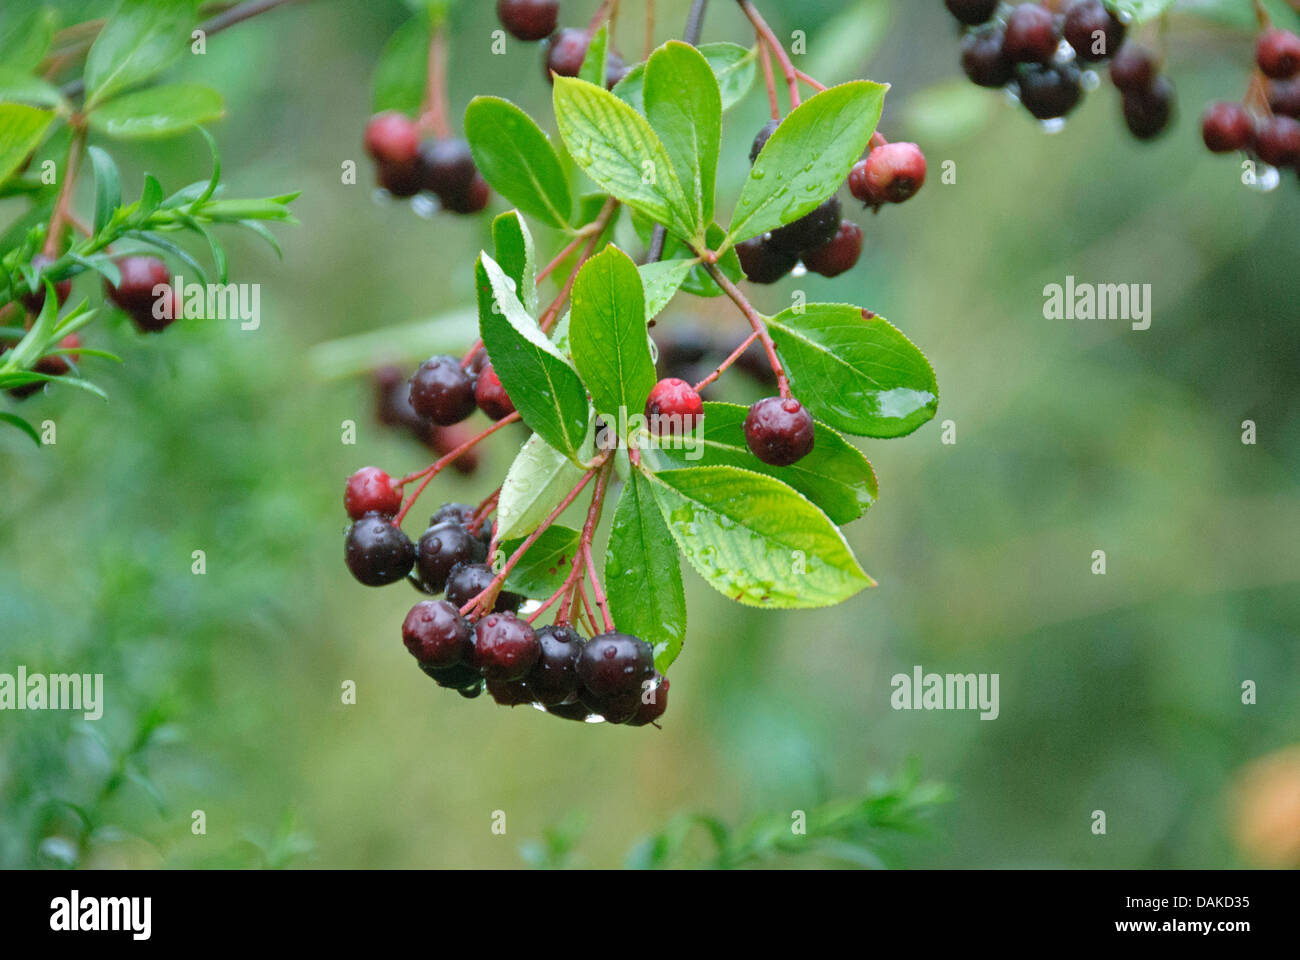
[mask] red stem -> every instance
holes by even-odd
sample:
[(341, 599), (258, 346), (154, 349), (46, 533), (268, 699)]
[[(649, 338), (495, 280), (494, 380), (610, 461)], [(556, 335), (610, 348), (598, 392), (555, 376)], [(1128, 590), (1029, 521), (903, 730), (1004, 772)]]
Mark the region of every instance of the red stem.
[(787, 83), (792, 109), (798, 107), (801, 102), (797, 71), (778, 38), (750, 0), (739, 0), (741, 8), (772, 51), (781, 67)]
[(394, 485), (401, 487), (422, 477), (422, 481), (417, 489), (407, 497), (394, 520), (394, 525), (400, 526), (411, 507), (431, 481), (439, 472), (478, 443), (507, 425), (520, 419), (518, 412), (514, 412), (492, 425), (476, 436), (456, 447), (430, 466), (400, 479)]
[(43, 249), (44, 256), (57, 258), (61, 244), (63, 229), (70, 215), (70, 206), (81, 154), (86, 138), (86, 129), (82, 126), (78, 129), (69, 146), (63, 176), (47, 232)]
[(723, 372), (736, 362), (739, 358), (759, 336), (758, 332), (754, 331), (710, 374), (693, 387), (697, 393), (719, 378)]
[(784, 398), (790, 396), (788, 380), (776, 352), (775, 345), (768, 332), (764, 321), (742, 292), (715, 264), (705, 261), (705, 267), (713, 278), (739, 308), (749, 322), (755, 334), (761, 340), (773, 371), (776, 376), (780, 395)]
[(451, 135), (451, 131), (447, 118), (449, 112), (446, 79), (447, 44), (444, 29), (440, 25), (433, 33), (430, 42), (427, 60), (427, 80), (425, 109), (420, 118), (420, 125), (432, 131), (438, 139), (448, 139)]
[(781, 116), (770, 52), (761, 35), (756, 29), (756, 39), (766, 83), (772, 119), (779, 120)]
[(608, 603), (596, 573), (591, 551), (590, 542), (584, 542), (582, 546), (587, 575), (591, 581), (593, 596), (600, 610), (606, 632), (612, 632), (614, 628), (612, 620), (610, 616)]
[(812, 77), (796, 69), (796, 74), (799, 79), (819, 92), (826, 91), (827, 87)]

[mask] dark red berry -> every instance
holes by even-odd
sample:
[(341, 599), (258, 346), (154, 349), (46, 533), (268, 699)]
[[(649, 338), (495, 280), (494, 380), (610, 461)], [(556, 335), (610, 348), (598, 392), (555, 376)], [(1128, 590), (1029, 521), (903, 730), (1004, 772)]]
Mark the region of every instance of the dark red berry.
[(421, 537), (417, 546), (417, 569), (421, 580), (431, 591), (438, 592), (446, 587), (448, 577), (452, 569), (459, 564), (478, 563), (486, 559), (486, 548), (478, 537), (470, 533), (464, 525), (454, 522), (443, 522), (429, 528)]
[(538, 660), (526, 678), (529, 689), (536, 700), (546, 706), (558, 705), (570, 699), (575, 694), (578, 683), (576, 667), (584, 642), (580, 634), (570, 626), (552, 625), (540, 628), (536, 633), (541, 649)]
[(558, 0), (497, 0), (497, 14), (502, 25), (516, 38), (528, 42), (543, 40), (554, 31), (557, 24), (559, 5)]
[(1261, 160), (1276, 167), (1283, 167), (1300, 165), (1300, 121), (1284, 116), (1274, 116), (1261, 122), (1256, 133), (1255, 142), (1255, 150)]
[(490, 197), (490, 192), (487, 182), (477, 171), (470, 183), (464, 192), (460, 194), (450, 194), (440, 198), (445, 209), (451, 212), (459, 214), (472, 214), (483, 210), (488, 204)]
[(1005, 53), (1014, 61), (1044, 63), (1052, 59), (1058, 48), (1060, 37), (1058, 33), (1055, 18), (1051, 11), (1038, 3), (1024, 3), (1015, 7), (1007, 17), (1004, 44)]
[(349, 569), (357, 580), (366, 586), (383, 586), (405, 578), (415, 562), (415, 546), (400, 528), (388, 518), (378, 513), (370, 513), (355, 521), (348, 530), (345, 542), (345, 559)]
[(428, 526), (432, 527), (447, 522), (453, 522), (466, 525), (471, 521), (475, 512), (475, 508), (468, 504), (451, 502), (444, 504), (432, 515)]
[(915, 195), (924, 184), (927, 171), (926, 157), (915, 143), (895, 142), (876, 147), (862, 160), (858, 161), (850, 171), (848, 182), (853, 195), (869, 206), (878, 206), (884, 203), (901, 203)]
[(621, 55), (612, 49), (607, 50), (606, 67), (606, 87), (611, 89), (627, 75), (629, 69)]
[[(459, 690), (480, 690), (483, 684), (482, 678), (478, 671), (466, 660), (448, 668), (435, 668), (421, 664), (421, 669), (441, 687)], [(471, 652), (467, 655), (472, 658), (472, 629), (471, 632)]]
[(1225, 153), (1246, 149), (1253, 143), (1255, 124), (1253, 117), (1242, 104), (1234, 102), (1219, 102), (1212, 105), (1205, 114), (1202, 121), (1202, 133), (1205, 144), (1214, 153)]
[(823, 246), (804, 253), (802, 259), (805, 266), (814, 272), (826, 277), (837, 276), (852, 268), (857, 262), (861, 253), (863, 241), (863, 232), (857, 224), (848, 220), (843, 220), (834, 238)]
[[(476, 434), (467, 424), (462, 423), (445, 426), (433, 425), (424, 438), (432, 450), (440, 457), (445, 456), (464, 445)], [(472, 447), (460, 454), (450, 465), (457, 473), (468, 476), (473, 475), (479, 463), (479, 451)]]
[(469, 661), (473, 652), (473, 631), (469, 622), (460, 616), (457, 608), (444, 600), (425, 600), (414, 605), (405, 618), (402, 628), (403, 643), (423, 668), (441, 670)]
[(499, 420), (515, 411), (514, 405), (502, 385), (491, 364), (489, 362), (478, 375), (475, 387), (475, 398), (478, 406), (490, 419)]
[(980, 86), (995, 88), (1004, 86), (1014, 78), (1014, 62), (1006, 55), (1004, 47), (1004, 32), (1000, 27), (970, 32), (963, 38), (961, 60), (963, 70), (971, 81)]
[(488, 693), (498, 705), (511, 707), (531, 704), (535, 700), (526, 682), (519, 680), (512, 681), (496, 680), (489, 679), (486, 683), (486, 689)]
[(780, 124), (780, 120), (775, 118), (768, 121), (755, 137), (752, 143), (749, 158), (752, 165), (755, 162), (757, 157), (772, 135)]
[(750, 450), (763, 462), (778, 466), (788, 466), (803, 458), (814, 448), (814, 423), (812, 417), (796, 398), (767, 397), (754, 403), (749, 410), (744, 425), (745, 436)]
[(1082, 96), (1079, 70), (1073, 63), (1063, 62), (1045, 65), (1035, 64), (1022, 65), (1019, 71), (1018, 82), (1021, 102), (1034, 117), (1043, 120), (1065, 116), (1077, 105)]
[[(44, 305), (46, 298), (45, 280), (42, 274), (46, 267), (55, 262), (55, 259), (41, 254), (36, 254), (31, 259), (31, 266), (36, 276), (35, 286), (33, 292), (26, 294), (20, 298), (22, 304), (27, 311), (33, 314), (39, 314)], [(70, 279), (55, 284), (56, 301), (58, 306), (62, 307), (70, 295), (72, 283)]]
[(693, 431), (703, 417), (703, 405), (699, 394), (690, 383), (674, 378), (668, 378), (659, 381), (651, 391), (647, 400), (644, 413), (649, 431), (657, 436), (680, 435)]
[(633, 718), (627, 721), (627, 725), (637, 727), (646, 725), (656, 721), (666, 712), (668, 701), (669, 683), (668, 679), (656, 673), (654, 677), (654, 685), (644, 689), (639, 698), (638, 708)]
[(551, 36), (546, 49), (545, 67), (548, 81), (553, 73), (560, 76), (575, 77), (579, 75), (590, 41), (590, 36), (587, 31), (579, 28), (567, 27), (561, 29)]
[(366, 125), (364, 136), (364, 146), (368, 154), (376, 161), (382, 164), (410, 165), (416, 161), (420, 146), (420, 136), (416, 124), (406, 116), (396, 111), (388, 111), (373, 116)]
[[(448, 602), (452, 603), (459, 609), (464, 607), (467, 603), (486, 589), (495, 577), (491, 569), (485, 563), (467, 563), (453, 567), (447, 579), (445, 596)], [(499, 594), (493, 610), (498, 613), (515, 611), (521, 606), (524, 598), (517, 594), (502, 590)]]
[(371, 466), (359, 469), (348, 478), (345, 490), (344, 505), (349, 516), (355, 520), (370, 512), (376, 512), (386, 515), (396, 514), (400, 510), (402, 497), (392, 484), (392, 480), (388, 473), (379, 468)]
[(1274, 113), (1300, 120), (1300, 76), (1290, 80), (1272, 81), (1268, 84), (1267, 95), (1270, 108)]
[[(68, 373), (71, 367), (66, 357), (60, 354), (47, 354), (36, 361), (32, 368), (32, 372), (53, 376), (62, 376)], [(14, 399), (24, 399), (44, 389), (48, 381), (37, 380), (15, 387), (9, 388), (8, 392)], [(59, 343), (59, 347), (65, 349), (74, 349), (82, 346), (79, 334), (73, 333), (65, 336)], [(4, 353), (9, 346), (0, 347), (0, 354)]]
[(579, 701), (593, 713), (604, 718), (606, 722), (613, 724), (626, 724), (634, 718), (640, 706), (640, 690), (634, 690), (627, 693), (606, 697), (600, 697), (583, 688), (579, 696)]
[(585, 689), (596, 698), (607, 699), (639, 693), (642, 683), (654, 675), (653, 651), (650, 645), (641, 639), (624, 633), (610, 632), (594, 637), (583, 646), (577, 661), (577, 674)]
[(797, 257), (804, 251), (820, 246), (834, 237), (841, 221), (841, 207), (837, 197), (832, 196), (806, 215), (771, 232), (767, 242), (775, 249)]
[(1300, 74), (1300, 36), (1282, 29), (1268, 29), (1260, 35), (1257, 42), (1256, 57), (1259, 68), (1266, 76), (1275, 79), (1286, 79)]
[(423, 188), (435, 193), (446, 203), (447, 198), (457, 198), (465, 196), (478, 171), (468, 144), (463, 139), (449, 138), (428, 141), (421, 146), (419, 156), (420, 175)]
[(950, 13), (963, 24), (970, 25), (977, 25), (987, 22), (994, 14), (1000, 0), (945, 0), (945, 4)]
[(152, 316), (154, 306), (163, 291), (155, 288), (170, 287), (171, 274), (166, 264), (156, 257), (142, 256), (127, 256), (114, 261), (120, 273), (120, 283), (115, 287), (105, 280), (105, 287), (108, 297), (125, 312), (134, 316)]
[(1122, 104), (1125, 121), (1131, 133), (1140, 140), (1152, 139), (1164, 131), (1169, 123), (1174, 108), (1174, 87), (1167, 77), (1161, 76), (1146, 90), (1130, 90), (1123, 93)]
[(583, 722), (589, 717), (590, 711), (586, 705), (580, 702), (551, 705), (546, 707), (546, 713), (565, 719)]
[(745, 275), (751, 282), (763, 284), (775, 283), (790, 273), (798, 261), (797, 255), (778, 250), (769, 242), (767, 236), (759, 236), (736, 245), (736, 251)]
[(1148, 89), (1153, 82), (1157, 72), (1157, 68), (1154, 57), (1150, 51), (1134, 43), (1127, 43), (1121, 47), (1110, 65), (1110, 76), (1113, 84), (1122, 91)]
[(430, 358), (420, 366), (410, 380), (410, 402), (417, 414), (443, 426), (458, 423), (468, 417), (475, 409), (474, 386), (473, 380), (454, 357), (443, 355)]
[(377, 184), (394, 197), (405, 198), (416, 195), (423, 187), (423, 180), (419, 166), (416, 162), (399, 162), (379, 161), (376, 167)]
[(475, 629), (473, 664), (487, 680), (508, 681), (522, 680), (534, 666), (541, 654), (541, 646), (531, 626), (510, 612), (491, 614), (480, 621)]
[(1063, 29), (1064, 37), (1082, 61), (1100, 61), (1112, 56), (1120, 49), (1126, 32), (1125, 25), (1107, 9), (1101, 0), (1075, 0), (1066, 11)]

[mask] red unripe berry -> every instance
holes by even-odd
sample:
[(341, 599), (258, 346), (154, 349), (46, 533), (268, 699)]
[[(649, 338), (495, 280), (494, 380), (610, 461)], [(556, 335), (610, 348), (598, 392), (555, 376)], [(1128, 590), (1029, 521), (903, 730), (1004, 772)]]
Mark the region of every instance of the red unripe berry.
[(1202, 121), (1202, 135), (1208, 149), (1216, 153), (1225, 153), (1246, 149), (1253, 143), (1255, 124), (1253, 117), (1242, 104), (1234, 102), (1219, 102), (1212, 105), (1205, 114)]
[(345, 509), (350, 517), (355, 520), (373, 511), (390, 517), (400, 510), (402, 499), (400, 492), (394, 488), (390, 475), (378, 467), (369, 466), (359, 469), (349, 477), (346, 485), (344, 501)]
[(531, 626), (511, 613), (493, 613), (479, 622), (475, 630), (473, 664), (489, 681), (521, 681), (536, 663), (541, 653), (541, 646)]
[(1267, 76), (1274, 79), (1284, 79), (1292, 77), (1300, 73), (1300, 36), (1282, 29), (1269, 29), (1262, 33), (1257, 42), (1256, 55), (1258, 67)]
[(1045, 7), (1036, 3), (1023, 3), (1013, 9), (1007, 19), (1004, 46), (1007, 55), (1016, 62), (1047, 62), (1052, 58), (1058, 47), (1060, 38), (1053, 13)]
[(557, 24), (559, 5), (558, 0), (498, 0), (497, 5), (498, 18), (504, 27), (516, 38), (527, 42), (543, 40), (554, 31)]
[(1257, 130), (1255, 140), (1255, 148), (1260, 159), (1276, 167), (1300, 166), (1300, 121), (1284, 116), (1274, 116), (1262, 122)]
[(406, 116), (396, 111), (387, 111), (371, 117), (366, 126), (363, 139), (365, 151), (376, 161), (382, 164), (409, 165), (416, 161), (420, 146), (420, 136), (416, 124)]
[(468, 661), (473, 655), (473, 629), (453, 605), (443, 600), (436, 601), (426, 600), (416, 604), (407, 614), (402, 627), (403, 643), (423, 668), (436, 670), (445, 669)]
[(835, 237), (826, 244), (805, 253), (802, 258), (804, 265), (810, 270), (826, 277), (837, 276), (852, 268), (857, 262), (861, 253), (863, 241), (863, 232), (857, 224), (848, 220), (843, 220)]
[(666, 378), (659, 381), (650, 392), (644, 411), (649, 431), (658, 436), (683, 434), (694, 430), (704, 416), (701, 397), (693, 386), (678, 378)]
[(475, 397), (478, 407), (490, 418), (494, 420), (502, 419), (515, 411), (515, 407), (490, 363), (487, 363), (478, 375), (475, 386)]
[(852, 168), (849, 177), (849, 187), (854, 196), (871, 206), (878, 206), (884, 203), (900, 203), (909, 199), (919, 191), (925, 182), (927, 167), (925, 156), (915, 143), (895, 142), (878, 146)]
[(763, 462), (777, 466), (788, 466), (803, 458), (814, 448), (814, 423), (811, 416), (796, 398), (769, 397), (758, 401), (750, 407), (744, 425), (747, 443), (751, 451)]

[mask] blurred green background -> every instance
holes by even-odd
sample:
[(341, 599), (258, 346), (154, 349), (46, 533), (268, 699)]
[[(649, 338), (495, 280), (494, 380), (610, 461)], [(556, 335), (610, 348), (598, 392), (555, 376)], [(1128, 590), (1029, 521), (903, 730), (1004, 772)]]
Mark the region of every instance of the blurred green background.
[[(907, 439), (864, 444), (880, 478), (881, 502), (846, 532), (877, 587), (830, 611), (764, 614), (728, 603), (687, 572), (691, 623), (663, 731), (571, 724), (435, 689), (398, 642), (410, 591), (360, 588), (342, 566), (342, 479), (364, 463), (403, 473), (429, 462), (425, 450), (375, 424), (365, 377), (322, 378), (310, 361), (313, 345), (433, 316), (472, 303), (472, 265), (491, 218), (424, 217), (375, 197), (360, 145), (372, 68), (386, 38), (409, 14), (400, 2), (321, 1), (282, 8), (223, 34), (169, 75), (213, 83), (227, 96), (228, 118), (213, 126), (234, 195), (302, 190), (299, 227), (277, 228), (286, 256), (231, 235), (232, 280), (262, 283), (262, 329), (185, 320), (164, 337), (142, 338), (117, 317), (86, 338), (125, 357), (123, 368), (90, 360), (110, 404), (65, 387), (26, 401), (24, 415), (57, 423), (58, 444), (38, 450), (16, 430), (0, 432), (0, 671), (104, 673), (107, 712), (95, 725), (55, 713), (0, 713), (0, 865), (524, 866), (521, 847), (562, 823), (585, 819), (575, 863), (618, 865), (632, 846), (682, 813), (707, 812), (733, 824), (856, 794), (909, 759), (953, 792), (924, 835), (880, 846), (883, 863), (913, 866), (1212, 867), (1254, 862), (1233, 840), (1232, 790), (1244, 763), (1300, 740), (1300, 496), (1300, 194), (1294, 172), (1270, 195), (1242, 187), (1234, 160), (1206, 153), (1195, 122), (1205, 102), (1242, 93), (1251, 37), (1176, 19), (1169, 51), (1182, 117), (1162, 141), (1138, 145), (1123, 128), (1116, 91), (1103, 84), (1055, 135), (959, 76), (957, 34), (939, 1), (760, 3), (781, 36), (807, 32), (801, 66), (828, 83), (860, 75), (892, 83), (881, 130), (927, 150), (932, 180), (905, 208), (853, 213), (868, 237), (860, 265), (839, 279), (795, 278), (752, 294), (771, 313), (800, 288), (812, 299), (860, 302), (887, 317), (929, 354), (942, 386), (939, 417)], [(510, 97), (554, 129), (537, 47), (510, 41), (505, 57), (489, 56), (494, 4), (461, 2), (452, 18), (452, 113), (480, 92)], [(927, 671), (1000, 673), (1001, 716), (890, 710), (890, 676), (920, 663)], [(1045, 321), (1042, 288), (1072, 274), (1083, 282), (1152, 284), (1154, 322), (1140, 333), (1121, 321)], [(147, 168), (171, 188), (207, 175), (206, 147), (197, 137), (114, 149), (129, 196)], [(727, 117), (719, 209), (730, 209), (767, 106), (760, 85)], [(476, 477), (438, 479), (427, 504), (482, 498), (506, 470), (521, 434), (489, 444)], [(655, 332), (698, 326), (732, 333), (743, 323), (728, 303), (678, 297)], [(734, 3), (713, 0), (703, 39), (752, 42)], [(642, 5), (626, 0), (616, 36), (629, 62), (640, 57)], [(675, 35), (686, 19), (686, 0), (658, 0), (658, 40)], [(563, 0), (563, 23), (583, 25), (597, 3)], [(717, 398), (758, 396), (737, 374)], [(79, 813), (86, 810), (95, 831), (74, 855)], [(66, 21), (85, 19), (104, 5), (65, 3)], [(1092, 810), (1107, 812), (1107, 836), (1090, 832)], [(358, 422), (357, 444), (340, 443), (342, 421)], [(1241, 705), (1244, 680), (1258, 683), (1258, 704)], [(192, 550), (206, 551), (207, 574), (191, 574)], [(191, 811), (205, 811), (207, 835), (191, 834)], [(357, 185), (340, 183), (345, 161), (358, 163)], [(1258, 444), (1240, 442), (1245, 419), (1257, 423)], [(1096, 549), (1107, 552), (1106, 576), (1090, 573)], [(356, 705), (340, 703), (343, 682), (356, 681)], [(941, 444), (941, 422), (952, 420), (958, 442)], [(506, 835), (491, 832), (495, 810), (507, 813)]]

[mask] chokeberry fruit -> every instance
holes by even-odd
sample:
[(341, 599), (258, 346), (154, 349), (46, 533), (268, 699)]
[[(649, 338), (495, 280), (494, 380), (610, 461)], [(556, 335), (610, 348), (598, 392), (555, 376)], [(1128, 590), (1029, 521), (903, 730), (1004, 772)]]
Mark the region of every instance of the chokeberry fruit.
[(768, 397), (755, 402), (750, 408), (744, 423), (744, 431), (749, 449), (763, 462), (777, 466), (788, 466), (803, 458), (814, 448), (814, 423), (812, 417), (796, 398)]
[(798, 261), (798, 256), (776, 248), (769, 240), (766, 234), (745, 241), (736, 245), (736, 251), (744, 273), (751, 282), (762, 284), (775, 283), (790, 273)]
[(483, 210), (488, 204), (490, 197), (490, 192), (487, 182), (477, 171), (465, 190), (458, 194), (448, 194), (440, 197), (444, 209), (457, 214), (471, 214)]
[(1174, 87), (1167, 77), (1159, 76), (1146, 90), (1130, 90), (1123, 93), (1122, 104), (1125, 121), (1131, 133), (1140, 140), (1153, 139), (1165, 130), (1172, 115), (1174, 104)]
[(499, 420), (514, 412), (515, 407), (489, 362), (478, 375), (475, 386), (475, 399), (478, 406), (490, 419)]
[(147, 317), (153, 319), (154, 307), (163, 291), (157, 288), (166, 287), (170, 290), (171, 273), (166, 264), (156, 257), (144, 256), (127, 256), (114, 261), (120, 273), (120, 283), (114, 286), (105, 280), (106, 294), (116, 305), (136, 319)]
[[(466, 563), (453, 567), (447, 579), (445, 596), (448, 602), (452, 603), (459, 609), (487, 588), (494, 578), (493, 570), (484, 563)], [(503, 590), (498, 595), (493, 611), (498, 613), (516, 611), (522, 604), (524, 598), (517, 594)]]
[(1254, 119), (1244, 105), (1236, 102), (1219, 102), (1211, 105), (1202, 119), (1202, 131), (1203, 139), (1208, 149), (1216, 153), (1225, 153), (1247, 149), (1253, 142), (1255, 127)]
[(1122, 91), (1148, 89), (1153, 82), (1157, 72), (1156, 62), (1151, 52), (1145, 48), (1130, 42), (1122, 46), (1112, 61), (1109, 72), (1113, 84)]
[(606, 85), (610, 90), (625, 77), (630, 70), (620, 54), (612, 49), (607, 50), (606, 67)]
[(878, 206), (883, 203), (902, 203), (914, 196), (924, 184), (927, 171), (926, 157), (915, 143), (893, 142), (876, 147), (851, 169), (848, 181), (852, 194), (869, 206)]
[(404, 198), (415, 196), (423, 187), (423, 179), (417, 162), (400, 163), (387, 161), (378, 161), (376, 169), (376, 178), (379, 186), (395, 197)]
[(1275, 79), (1286, 79), (1297, 75), (1300, 71), (1300, 36), (1282, 29), (1268, 29), (1260, 35), (1257, 42), (1256, 57), (1259, 68), (1266, 76)]
[(486, 679), (500, 681), (521, 681), (534, 666), (541, 654), (541, 646), (531, 626), (510, 612), (491, 614), (479, 621), (475, 629), (473, 664)]
[(486, 548), (478, 537), (470, 533), (464, 525), (456, 522), (443, 522), (428, 529), (421, 537), (417, 546), (417, 569), (421, 580), (431, 591), (438, 592), (446, 587), (448, 577), (453, 567), (463, 563), (479, 563), (486, 558)]
[(348, 568), (357, 580), (366, 586), (381, 586), (396, 582), (406, 577), (414, 565), (416, 551), (415, 546), (402, 530), (388, 518), (378, 513), (370, 513), (355, 521), (348, 530), (345, 542), (345, 558)]
[(950, 13), (959, 21), (964, 24), (970, 26), (986, 23), (996, 11), (999, 0), (945, 0), (945, 4)]
[(584, 722), (590, 714), (589, 708), (581, 702), (575, 702), (551, 705), (546, 707), (546, 713), (565, 719)]
[(644, 689), (639, 698), (638, 708), (633, 718), (627, 721), (627, 725), (636, 727), (646, 725), (657, 721), (667, 709), (668, 701), (669, 683), (668, 679), (656, 673), (654, 677), (654, 683), (649, 689)]
[(559, 5), (558, 0), (498, 0), (497, 5), (498, 18), (505, 29), (518, 39), (527, 42), (543, 40), (554, 31), (557, 24)]
[(776, 249), (797, 257), (804, 251), (820, 246), (834, 237), (841, 221), (841, 207), (837, 197), (832, 196), (804, 216), (771, 232), (767, 242)]
[[(42, 254), (36, 254), (31, 259), (30, 263), (36, 276), (35, 289), (21, 298), (21, 303), (27, 311), (33, 314), (39, 314), (45, 303), (46, 297), (45, 281), (42, 273), (51, 264), (55, 262), (54, 258), (49, 257)], [(71, 291), (72, 281), (68, 279), (54, 284), (57, 305), (61, 307), (66, 303)]]
[(444, 504), (432, 515), (429, 523), (430, 527), (446, 522), (453, 522), (467, 525), (472, 519), (476, 509), (468, 504), (451, 502)]
[(1262, 121), (1255, 135), (1255, 150), (1261, 160), (1276, 167), (1283, 167), (1300, 165), (1300, 121), (1284, 116), (1275, 116)]
[(650, 433), (661, 436), (684, 434), (694, 430), (703, 417), (703, 405), (699, 394), (691, 384), (677, 378), (666, 378), (658, 382), (651, 391), (646, 402), (644, 413)]
[(848, 220), (843, 220), (834, 239), (821, 247), (805, 252), (802, 257), (803, 263), (808, 269), (825, 277), (835, 277), (852, 268), (857, 262), (861, 253), (863, 241), (863, 232), (857, 224)]
[(402, 499), (400, 492), (394, 487), (388, 473), (377, 467), (362, 467), (347, 479), (344, 500), (345, 510), (352, 519), (359, 519), (367, 513), (375, 512), (385, 515), (394, 515), (400, 510)]
[(548, 81), (552, 74), (568, 77), (576, 77), (580, 72), (591, 38), (587, 31), (581, 28), (567, 27), (559, 30), (550, 37), (546, 49), (545, 67)]
[[(71, 367), (66, 357), (60, 354), (47, 354), (36, 361), (32, 368), (33, 372), (58, 377), (68, 373)], [(16, 399), (24, 399), (44, 389), (48, 381), (37, 380), (8, 389), (9, 394)], [(74, 349), (81, 346), (81, 338), (77, 333), (67, 335), (59, 341), (59, 347), (65, 349)], [(0, 347), (0, 354), (4, 353), (8, 346)]]
[[(467, 659), (450, 667), (442, 668), (437, 668), (421, 664), (421, 669), (440, 686), (445, 688), (460, 690), (481, 688), (483, 681), (482, 677)], [(472, 646), (472, 630), (471, 632), (471, 648)]]
[(1065, 116), (1077, 105), (1082, 96), (1082, 90), (1079, 70), (1073, 63), (1066, 62), (1046, 64), (1027, 64), (1021, 66), (1018, 77), (1021, 102), (1034, 117), (1043, 120)]
[(403, 643), (422, 667), (434, 670), (443, 670), (469, 661), (473, 652), (473, 631), (468, 621), (461, 617), (457, 608), (444, 600), (426, 600), (415, 604), (405, 617), (402, 628)]
[(639, 692), (644, 681), (652, 677), (654, 672), (653, 652), (650, 645), (637, 637), (617, 632), (609, 632), (592, 638), (583, 647), (577, 661), (577, 675), (585, 688), (592, 696), (605, 700)]
[(422, 186), (442, 198), (462, 196), (466, 193), (478, 171), (468, 144), (464, 140), (456, 138), (429, 140), (420, 147), (419, 162)]
[(978, 86), (995, 88), (1002, 87), (1014, 78), (1014, 62), (1007, 55), (1004, 48), (1004, 31), (999, 27), (970, 32), (962, 40), (961, 64), (968, 78)]
[(603, 717), (606, 722), (613, 724), (622, 724), (630, 722), (635, 716), (640, 706), (640, 690), (604, 697), (598, 696), (585, 689), (580, 693), (580, 701), (593, 713)]
[(475, 409), (474, 386), (473, 380), (454, 357), (443, 355), (433, 357), (421, 364), (410, 380), (410, 402), (417, 414), (443, 426), (457, 423), (468, 417)]
[(1126, 30), (1124, 23), (1108, 10), (1101, 0), (1075, 0), (1066, 11), (1063, 28), (1064, 37), (1082, 61), (1101, 61), (1114, 55), (1122, 45)]
[(376, 161), (382, 164), (409, 165), (415, 163), (420, 147), (420, 138), (417, 126), (411, 119), (397, 111), (386, 111), (372, 117), (367, 123), (364, 134), (364, 146), (368, 154)]
[(1057, 50), (1060, 38), (1053, 13), (1039, 3), (1022, 3), (1014, 8), (1008, 16), (1006, 22), (1004, 46), (1007, 54), (1013, 61), (1026, 63), (1033, 62), (1044, 63), (1052, 59)]
[(486, 681), (486, 689), (488, 693), (498, 705), (511, 707), (530, 704), (534, 702), (534, 698), (526, 682), (521, 680), (507, 681), (490, 679)]
[(752, 143), (749, 155), (749, 159), (752, 165), (756, 161), (757, 157), (780, 123), (779, 119), (773, 118), (766, 123), (756, 135)]
[(535, 632), (541, 649), (539, 657), (527, 677), (529, 689), (535, 699), (546, 706), (554, 706), (570, 700), (577, 690), (578, 680), (576, 669), (577, 661), (585, 641), (574, 628), (566, 625), (548, 625)]
[(1300, 76), (1289, 80), (1271, 81), (1267, 86), (1267, 97), (1270, 108), (1274, 113), (1300, 120)]

